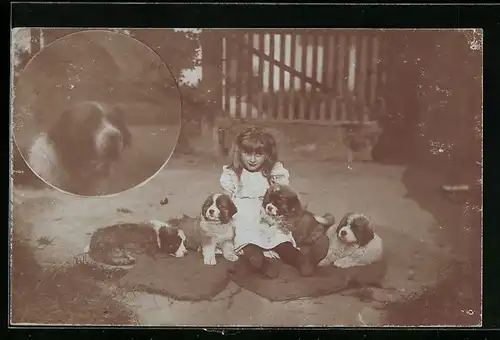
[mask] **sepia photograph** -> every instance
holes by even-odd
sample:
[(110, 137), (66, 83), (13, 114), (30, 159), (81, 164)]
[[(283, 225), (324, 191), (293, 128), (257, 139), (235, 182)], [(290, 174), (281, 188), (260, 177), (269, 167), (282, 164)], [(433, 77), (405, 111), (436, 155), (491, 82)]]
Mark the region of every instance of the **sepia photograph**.
[(480, 327), (482, 323), (482, 163), (483, 32), (477, 29), (253, 29), (41, 28), (11, 29), (11, 92), (10, 325), (205, 327)]

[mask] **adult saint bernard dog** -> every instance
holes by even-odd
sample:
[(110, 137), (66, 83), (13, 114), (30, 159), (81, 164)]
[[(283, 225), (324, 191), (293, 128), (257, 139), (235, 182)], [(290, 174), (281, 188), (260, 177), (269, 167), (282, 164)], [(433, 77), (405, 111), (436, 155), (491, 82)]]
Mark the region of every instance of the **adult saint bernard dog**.
[(84, 101), (73, 106), (63, 112), (49, 129), (35, 137), (26, 154), (26, 159), (29, 166), (39, 177), (53, 186), (70, 193), (81, 195), (98, 195), (103, 194), (101, 185), (106, 183), (112, 175), (113, 167), (120, 158), (125, 148), (131, 145), (132, 136), (125, 121), (123, 113), (119, 108), (94, 101)]

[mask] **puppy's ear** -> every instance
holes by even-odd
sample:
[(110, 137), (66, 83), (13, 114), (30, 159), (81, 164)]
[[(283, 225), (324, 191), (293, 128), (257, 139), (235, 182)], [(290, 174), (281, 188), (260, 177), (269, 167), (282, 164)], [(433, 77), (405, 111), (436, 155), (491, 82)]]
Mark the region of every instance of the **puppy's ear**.
[(68, 157), (76, 159), (81, 157), (82, 153), (94, 152), (94, 132), (100, 121), (101, 113), (97, 107), (80, 104), (72, 107), (62, 112), (56, 121), (47, 132), (48, 137), (53, 140), (60, 149), (68, 153)]
[(374, 232), (367, 221), (363, 219), (362, 221), (357, 221), (355, 226), (352, 227), (356, 230), (355, 234), (358, 241), (359, 246), (366, 246), (374, 237)]
[(237, 208), (230, 196), (226, 194), (222, 194), (218, 199), (219, 200), (220, 208), (222, 214), (221, 216), (221, 220), (225, 223), (227, 223), (237, 212)]
[(272, 187), (269, 187), (266, 191), (264, 195), (262, 206), (265, 207), (270, 203), (270, 196), (272, 192)]
[(202, 210), (201, 213), (204, 218), (207, 211), (207, 210), (214, 202), (213, 198), (213, 194), (212, 194), (207, 197), (202, 206)]
[(293, 212), (300, 211), (302, 208), (302, 204), (298, 196), (299, 195), (292, 195), (288, 197), (287, 197), (286, 201), (287, 203), (287, 207), (289, 212)]
[(47, 132), (48, 137), (52, 140), (58, 145), (65, 146), (75, 137), (73, 128), (75, 124), (71, 110), (65, 110), (52, 125)]
[(348, 213), (344, 215), (344, 216), (340, 221), (337, 227), (336, 231), (337, 235), (341, 228), (345, 227), (347, 225), (347, 221), (350, 215), (351, 217), (352, 213)]
[(238, 210), (236, 206), (230, 197), (226, 195), (228, 200), (227, 204), (228, 208), (228, 215), (230, 218), (234, 216), (237, 212)]
[(163, 226), (159, 228), (158, 233), (158, 237), (160, 241), (160, 243), (159, 247), (162, 252), (167, 252), (172, 251), (169, 246), (170, 240), (173, 236), (173, 231), (172, 233), (173, 228), (169, 228)]

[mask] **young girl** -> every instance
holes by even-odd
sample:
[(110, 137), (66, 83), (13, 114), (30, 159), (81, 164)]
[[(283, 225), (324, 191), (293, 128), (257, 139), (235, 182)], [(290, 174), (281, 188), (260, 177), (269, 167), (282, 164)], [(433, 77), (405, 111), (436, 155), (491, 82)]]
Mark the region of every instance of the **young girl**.
[(220, 180), (221, 185), (225, 192), (231, 196), (239, 212), (234, 216), (235, 228), (235, 236), (234, 241), (235, 251), (249, 260), (250, 264), (268, 277), (273, 278), (278, 276), (278, 270), (271, 266), (269, 260), (265, 257), (276, 257), (276, 253), (282, 261), (297, 268), (303, 276), (310, 276), (315, 268), (297, 248), (291, 233), (287, 234), (275, 226), (270, 226), (261, 220), (261, 208), (263, 197), (270, 184), (275, 183), (289, 185), (289, 172), (277, 159), (276, 143), (274, 137), (269, 133), (258, 127), (251, 127), (238, 134), (233, 144), (232, 151), (232, 164), (223, 167), (223, 171)]

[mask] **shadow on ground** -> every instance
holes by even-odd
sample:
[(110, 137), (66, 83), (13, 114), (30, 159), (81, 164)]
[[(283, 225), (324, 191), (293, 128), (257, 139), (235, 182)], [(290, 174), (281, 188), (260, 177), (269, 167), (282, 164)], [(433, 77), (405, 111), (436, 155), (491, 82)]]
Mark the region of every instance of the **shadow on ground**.
[[(481, 282), (481, 218), (482, 198), (480, 189), (473, 188), (471, 194), (461, 201), (453, 201), (441, 190), (441, 186), (450, 180), (442, 166), (440, 168), (410, 164), (404, 174), (402, 180), (407, 189), (407, 197), (418, 203), (421, 208), (431, 213), (439, 225), (436, 235), (438, 244), (450, 244), (453, 250), (464, 257), (464, 261), (453, 263), (449, 270), (441, 272), (440, 278), (435, 287), (429, 288), (420, 295), (405, 301), (391, 303), (387, 305), (387, 325), (480, 325), (482, 309)], [(481, 174), (477, 172), (471, 178), (480, 178)]]
[[(113, 294), (105, 291), (92, 276), (88, 271), (88, 267), (77, 265), (59, 266), (51, 268), (42, 268), (35, 258), (33, 249), (24, 238), (16, 233), (12, 243), (11, 296), (11, 322), (17, 324), (33, 323), (40, 324), (79, 324), (102, 325), (120, 325), (136, 323), (133, 311), (127, 306), (116, 299)], [(17, 218), (18, 223), (22, 223)]]

